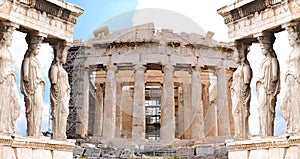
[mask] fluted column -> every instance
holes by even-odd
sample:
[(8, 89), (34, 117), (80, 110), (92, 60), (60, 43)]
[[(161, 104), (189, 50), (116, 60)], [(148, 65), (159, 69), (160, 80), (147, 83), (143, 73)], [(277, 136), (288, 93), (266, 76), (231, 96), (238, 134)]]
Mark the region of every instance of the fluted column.
[(90, 72), (89, 68), (84, 68), (83, 71), (83, 82), (81, 87), (83, 87), (82, 90), (82, 95), (83, 93), (82, 99), (82, 103), (77, 110), (77, 120), (80, 122), (76, 124), (76, 134), (83, 138), (88, 136), (88, 131), (89, 109), (89, 75), (90, 77), (89, 70)]
[(115, 137), (116, 137), (120, 138), (121, 137), (122, 123), (122, 112), (123, 110), (121, 109), (122, 99), (122, 84), (121, 82), (117, 82), (116, 85), (116, 127), (115, 134), (116, 132)]
[(174, 66), (173, 66), (169, 64), (163, 67), (164, 74), (163, 87), (163, 92), (161, 100), (161, 124), (160, 135), (160, 139), (165, 140), (173, 140), (175, 137), (175, 117), (174, 88), (174, 74), (173, 74), (175, 70)]
[(104, 94), (104, 87), (103, 83), (99, 83), (101, 84), (96, 84), (96, 101), (95, 108), (94, 121), (93, 132), (93, 136), (98, 137), (102, 136), (103, 122), (103, 104), (104, 98), (103, 100)]
[(192, 127), (191, 125), (192, 131), (192, 138), (194, 139), (201, 138), (205, 136), (204, 131), (203, 109), (202, 100), (201, 101), (202, 94), (201, 72), (201, 70), (200, 66), (197, 66), (193, 69), (192, 74), (192, 85), (191, 90), (192, 106), (193, 114)]
[(177, 138), (181, 138), (183, 137), (184, 129), (184, 103), (183, 94), (182, 83), (181, 83), (179, 88), (178, 89), (178, 118), (177, 122), (178, 120), (178, 125), (176, 129), (177, 129), (178, 133), (179, 134), (175, 137)]
[(228, 105), (227, 88), (226, 75), (226, 71), (224, 67), (223, 66), (219, 66), (221, 67), (217, 68), (217, 112), (217, 120), (218, 134), (216, 135), (221, 136), (229, 136), (230, 134), (230, 127), (229, 114)]
[(145, 139), (145, 94), (145, 77), (144, 73), (146, 68), (142, 65), (136, 65), (134, 68), (135, 73), (134, 80), (135, 80), (134, 89), (133, 109), (133, 113), (132, 136), (133, 139)]
[(116, 69), (117, 69), (115, 65), (111, 64), (110, 63), (107, 67), (106, 81), (105, 88), (104, 108), (103, 128), (102, 135), (105, 138), (112, 138), (115, 136), (116, 112)]
[(211, 107), (210, 101), (209, 88), (211, 84), (209, 79), (208, 79), (204, 81), (203, 80), (202, 87), (202, 100), (203, 105), (204, 127), (205, 135), (208, 136), (215, 136), (215, 131), (216, 133), (215, 126), (215, 108), (213, 104)]

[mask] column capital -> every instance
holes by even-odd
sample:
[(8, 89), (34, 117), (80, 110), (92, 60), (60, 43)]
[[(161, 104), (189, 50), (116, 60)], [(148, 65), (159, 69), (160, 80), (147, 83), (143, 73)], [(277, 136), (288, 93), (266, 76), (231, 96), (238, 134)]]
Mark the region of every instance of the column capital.
[(111, 63), (107, 65), (106, 66), (106, 71), (111, 70), (113, 70), (115, 73), (117, 70), (117, 66)]
[(134, 67), (134, 71), (136, 71), (140, 70), (145, 71), (146, 69), (147, 68), (143, 65), (141, 64), (138, 64), (134, 65), (133, 69)]
[(45, 36), (42, 35), (38, 32), (31, 32), (27, 34), (25, 38), (25, 39), (27, 43), (27, 44), (31, 45), (29, 44), (41, 44), (44, 39)]
[(166, 64), (167, 65), (164, 65), (162, 70), (163, 70), (164, 73), (167, 69), (168, 70), (172, 72), (176, 71), (175, 70), (175, 67), (171, 64)]
[(258, 40), (260, 44), (268, 44), (273, 45), (275, 41), (276, 37), (275, 38), (274, 33), (266, 32), (264, 33), (260, 33), (256, 35)]
[(193, 67), (193, 71), (202, 71), (202, 70), (201, 66), (197, 65)]

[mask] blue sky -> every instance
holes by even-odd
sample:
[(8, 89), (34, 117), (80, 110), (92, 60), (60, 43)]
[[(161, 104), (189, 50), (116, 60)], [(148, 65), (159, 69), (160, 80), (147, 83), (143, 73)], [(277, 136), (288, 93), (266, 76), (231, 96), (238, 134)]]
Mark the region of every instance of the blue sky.
[[(101, 26), (103, 24), (108, 20), (113, 17), (126, 12), (135, 10), (138, 3), (138, 0), (66, 0), (69, 2), (73, 4), (75, 4), (79, 6), (85, 10), (83, 14), (83, 15), (80, 16), (74, 29), (74, 39), (78, 39), (83, 40), (87, 39), (92, 33), (92, 29), (93, 30), (97, 27)], [(120, 29), (121, 27), (132, 26), (132, 21), (130, 20), (133, 15), (134, 14), (130, 14), (129, 16), (128, 14), (128, 19), (124, 22), (122, 26), (117, 26), (114, 30)]]
[[(120, 29), (152, 20), (151, 17), (154, 17), (157, 10), (149, 15), (139, 16), (138, 11), (148, 8), (164, 9), (165, 10), (172, 11), (173, 17), (167, 17), (157, 16), (155, 24), (158, 27), (165, 27), (164, 23), (168, 23), (167, 27), (176, 31), (181, 25), (188, 29), (182, 31), (189, 32), (194, 32), (193, 27), (189, 28), (189, 26), (196, 25), (205, 31), (211, 31), (215, 33), (214, 38), (215, 40), (227, 42), (227, 27), (223, 22), (223, 18), (217, 13), (217, 9), (225, 5), (233, 2), (235, 0), (211, 0), (207, 1), (191, 0), (109, 0), (65, 0), (71, 3), (79, 6), (84, 9), (84, 13), (79, 17), (74, 29), (74, 39), (86, 40), (92, 37), (92, 31), (100, 26), (110, 25), (110, 32)], [(257, 106), (255, 84), (256, 80), (256, 76), (260, 61), (263, 59), (259, 46), (254, 44), (251, 48), (251, 51), (248, 56), (252, 68), (254, 72), (254, 76), (251, 83), (252, 91), (251, 107), (250, 126), (251, 131), (254, 135), (258, 133), (258, 123)], [(53, 56), (51, 47), (44, 45), (38, 58), (41, 62), (43, 69), (46, 84), (45, 103), (43, 125), (43, 131), (48, 130), (49, 108), (49, 93), (50, 87), (47, 75)], [(27, 47), (24, 38), (26, 34), (16, 33), (11, 51), (13, 52), (16, 59), (16, 73), (19, 74), (22, 60)], [(286, 56), (290, 50), (288, 46), (286, 31), (275, 35), (277, 39), (274, 46), (279, 58), (279, 60), (282, 70), (282, 76), (284, 73), (284, 68)], [(16, 132), (19, 133), (25, 134), (26, 127), (24, 107), (23, 104), (20, 117), (18, 120)], [(277, 106), (276, 110), (277, 118), (275, 119), (276, 133), (279, 134), (284, 132), (284, 122), (280, 116), (279, 105)], [(185, 22), (181, 24), (177, 17), (184, 17), (189, 20), (188, 26)], [(162, 24), (159, 20), (163, 20)], [(21, 95), (21, 102), (23, 99)]]

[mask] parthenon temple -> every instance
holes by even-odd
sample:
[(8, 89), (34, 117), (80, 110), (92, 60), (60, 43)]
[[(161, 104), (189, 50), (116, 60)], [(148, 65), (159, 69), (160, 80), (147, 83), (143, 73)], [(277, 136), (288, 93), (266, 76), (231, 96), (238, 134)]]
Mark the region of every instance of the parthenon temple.
[(147, 139), (154, 140), (193, 139), (198, 139), (208, 136), (231, 136), (234, 132), (231, 110), (230, 88), (233, 70), (236, 66), (232, 59), (234, 50), (230, 48), (228, 44), (218, 42), (212, 39), (213, 33), (209, 31), (205, 38), (203, 35), (183, 33), (179, 34), (167, 29), (157, 30), (152, 23), (136, 26), (110, 33), (108, 27), (104, 27), (94, 30), (94, 38), (84, 42), (77, 41), (69, 51), (68, 57), (69, 61), (65, 68), (71, 70), (70, 78), (73, 99), (70, 106), (71, 116), (68, 124), (69, 126), (68, 135), (76, 137), (86, 137), (90, 136), (101, 137), (105, 139), (118, 138)]

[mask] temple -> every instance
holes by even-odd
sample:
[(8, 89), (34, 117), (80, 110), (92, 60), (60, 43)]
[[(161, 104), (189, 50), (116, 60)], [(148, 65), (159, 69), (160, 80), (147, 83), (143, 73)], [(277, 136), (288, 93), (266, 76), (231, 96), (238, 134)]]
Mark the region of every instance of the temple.
[[(72, 116), (69, 116), (69, 124), (68, 135), (81, 138), (88, 137), (100, 137), (105, 139), (120, 138), (131, 138), (135, 140), (165, 140), (172, 141), (176, 139), (198, 139), (208, 136), (231, 136), (233, 132), (231, 109), (231, 101), (229, 88), (233, 70), (236, 66), (232, 59), (233, 51), (228, 44), (218, 42), (212, 39), (213, 33), (209, 32), (206, 37), (197, 34), (175, 33), (167, 29), (157, 30), (152, 23), (123, 29), (110, 34), (107, 27), (99, 28), (94, 31), (94, 38), (76, 43), (69, 51), (69, 61), (65, 68), (71, 70), (70, 78), (73, 100), (71, 100), (70, 109)], [(216, 95), (210, 94), (212, 88)]]

